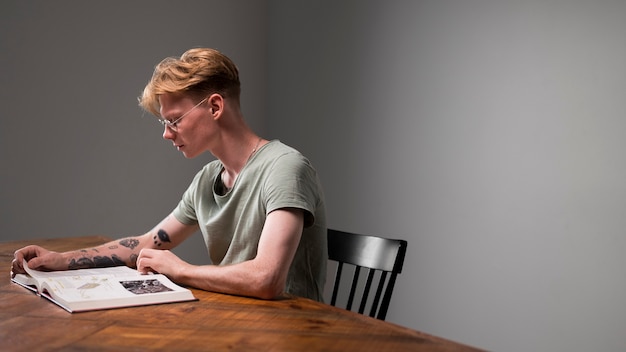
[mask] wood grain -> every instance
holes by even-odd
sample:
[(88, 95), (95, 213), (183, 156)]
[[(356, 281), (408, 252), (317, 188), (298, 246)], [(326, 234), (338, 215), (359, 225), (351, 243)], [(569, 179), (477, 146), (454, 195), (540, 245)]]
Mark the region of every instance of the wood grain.
[(5, 242), (0, 244), (0, 268), (6, 268), (6, 275), (0, 282), (0, 344), (4, 349), (13, 351), (62, 350), (116, 351), (125, 350), (137, 351), (162, 350), (191, 351), (479, 351), (475, 348), (307, 299), (296, 297), (283, 297), (274, 301), (227, 295), (192, 289), (199, 301), (106, 310), (71, 314), (17, 285), (11, 283), (9, 278), (10, 264), (15, 250), (29, 244), (38, 244), (52, 250), (63, 251), (98, 245), (111, 239), (103, 236)]

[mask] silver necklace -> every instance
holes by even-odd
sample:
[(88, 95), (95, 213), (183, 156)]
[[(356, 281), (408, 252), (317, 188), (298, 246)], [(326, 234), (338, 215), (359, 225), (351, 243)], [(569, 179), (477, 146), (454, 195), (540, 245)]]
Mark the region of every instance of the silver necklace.
[(262, 140), (262, 136), (261, 138), (260, 136), (256, 144), (248, 158), (247, 161), (249, 161), (252, 156), (257, 150), (257, 149), (259, 146)]
[[(220, 176), (224, 189), (224, 193), (228, 192), (231, 188), (227, 187), (226, 185), (225, 178), (225, 174), (226, 170), (225, 169), (221, 172)], [(246, 161), (246, 163), (248, 162), (257, 150), (262, 140), (262, 136), (261, 138), (260, 136), (256, 144)]]

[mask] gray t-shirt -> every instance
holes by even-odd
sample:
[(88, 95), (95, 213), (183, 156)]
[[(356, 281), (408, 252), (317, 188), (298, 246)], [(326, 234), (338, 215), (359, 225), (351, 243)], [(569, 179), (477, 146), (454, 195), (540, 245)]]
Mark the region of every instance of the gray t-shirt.
[(178, 220), (185, 224), (198, 224), (203, 235), (212, 264), (219, 265), (233, 264), (253, 259), (256, 255), (260, 236), (267, 216), (272, 211), (283, 208), (296, 208), (304, 210), (305, 218), (305, 227), (288, 276), (284, 292), (321, 301), (325, 282), (327, 257), (326, 217), (323, 191), (316, 172), (308, 160), (296, 150), (275, 139), (260, 148), (250, 159), (239, 174), (232, 189), (222, 196), (219, 191), (222, 187), (220, 174), (224, 167), (219, 160), (211, 161), (197, 174), (173, 213)]

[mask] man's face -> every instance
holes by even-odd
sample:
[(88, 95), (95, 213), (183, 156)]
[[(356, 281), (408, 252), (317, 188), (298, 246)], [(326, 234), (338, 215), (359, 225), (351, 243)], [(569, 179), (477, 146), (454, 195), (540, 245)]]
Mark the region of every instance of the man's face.
[(159, 97), (160, 107), (160, 112), (164, 126), (163, 138), (167, 140), (171, 140), (174, 146), (187, 158), (193, 158), (207, 150), (207, 133), (214, 129), (211, 126), (213, 119), (211, 119), (207, 99), (198, 100), (191, 96), (170, 94), (166, 93)]

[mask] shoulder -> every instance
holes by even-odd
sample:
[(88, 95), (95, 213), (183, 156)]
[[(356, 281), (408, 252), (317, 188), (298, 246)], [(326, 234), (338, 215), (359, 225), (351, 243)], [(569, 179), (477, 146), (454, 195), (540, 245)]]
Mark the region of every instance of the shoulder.
[(311, 167), (311, 164), (305, 156), (296, 149), (283, 143), (278, 140), (273, 140), (263, 146), (259, 153), (258, 157), (262, 163), (275, 167), (285, 167), (292, 166), (290, 167), (304, 166)]
[(300, 152), (294, 148), (283, 143), (279, 140), (272, 140), (267, 143), (259, 150), (259, 154), (263, 153), (268, 154), (276, 155), (291, 154), (300, 154)]
[(266, 150), (260, 150), (259, 159), (255, 162), (258, 166), (255, 173), (260, 179), (264, 179), (265, 186), (290, 192), (295, 191), (307, 192), (312, 194), (319, 193), (321, 187), (317, 172), (308, 158), (307, 158), (297, 150), (278, 141), (273, 141), (264, 146)]

